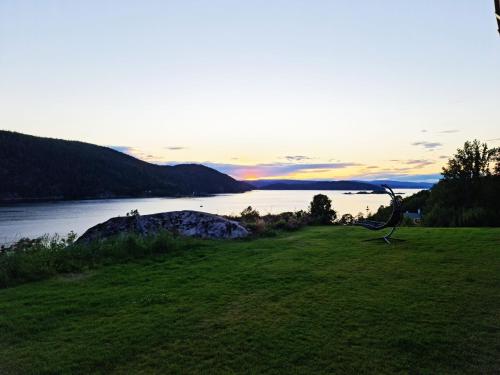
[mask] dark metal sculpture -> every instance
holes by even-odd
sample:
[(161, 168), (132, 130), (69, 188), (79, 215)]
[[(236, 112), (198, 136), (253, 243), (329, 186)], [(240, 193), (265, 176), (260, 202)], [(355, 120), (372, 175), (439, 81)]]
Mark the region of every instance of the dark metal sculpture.
[(391, 188), (387, 185), (381, 185), (385, 190), (385, 191), (391, 198), (392, 212), (390, 218), (385, 222), (374, 221), (368, 220), (363, 220), (354, 224), (361, 226), (370, 230), (381, 230), (387, 228), (391, 228), (390, 232), (381, 238), (376, 238), (384, 240), (386, 243), (390, 244), (390, 239), (393, 234), (397, 228), (401, 223), (403, 219), (402, 201), (401, 197), (396, 195)]
[(498, 31), (500, 34), (500, 0), (494, 0), (495, 8), (495, 13), (497, 21), (498, 27)]

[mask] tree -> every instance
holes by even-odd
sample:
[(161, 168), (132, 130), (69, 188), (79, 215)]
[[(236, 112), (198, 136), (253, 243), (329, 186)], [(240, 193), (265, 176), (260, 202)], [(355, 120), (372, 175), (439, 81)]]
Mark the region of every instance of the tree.
[(458, 149), (456, 154), (448, 162), (447, 166), (443, 168), (443, 179), (432, 189), (424, 211), (424, 224), (431, 226), (500, 226), (500, 201), (497, 196), (500, 189), (500, 181), (499, 148), (489, 149), (485, 143), (474, 140), (473, 142), (465, 142), (463, 149)]
[(493, 169), (493, 174), (497, 176), (500, 176), (500, 147), (496, 148), (495, 148), (493, 152), (493, 159), (495, 162), (494, 171)]
[(351, 214), (347, 213), (343, 215), (342, 216), (338, 222), (339, 224), (344, 225), (352, 225), (355, 221), (354, 217)]
[(447, 166), (443, 167), (443, 171), (442, 174), (445, 180), (460, 180), (464, 181), (477, 180), (482, 177), (491, 176), (491, 165), (497, 157), (498, 149), (489, 149), (486, 143), (482, 143), (476, 139), (471, 142), (469, 141), (465, 142), (463, 149), (459, 148), (453, 158), (449, 159)]
[(321, 225), (331, 224), (335, 220), (337, 216), (336, 211), (332, 209), (331, 200), (327, 196), (322, 194), (314, 195), (312, 202), (311, 202), (309, 211), (313, 222), (317, 224), (323, 224)]

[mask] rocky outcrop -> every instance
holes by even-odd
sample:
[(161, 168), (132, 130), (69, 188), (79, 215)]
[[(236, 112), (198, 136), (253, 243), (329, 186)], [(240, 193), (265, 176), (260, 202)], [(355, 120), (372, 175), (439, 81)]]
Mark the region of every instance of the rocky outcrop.
[(215, 239), (229, 239), (242, 238), (249, 235), (249, 231), (237, 222), (229, 220), (219, 216), (207, 213), (194, 211), (176, 211), (147, 215), (143, 215), (120, 217), (112, 218), (87, 230), (77, 241), (77, 243), (88, 243), (95, 240), (99, 240), (114, 236), (121, 234), (132, 233), (145, 236), (152, 235), (161, 231), (166, 230), (185, 236)]

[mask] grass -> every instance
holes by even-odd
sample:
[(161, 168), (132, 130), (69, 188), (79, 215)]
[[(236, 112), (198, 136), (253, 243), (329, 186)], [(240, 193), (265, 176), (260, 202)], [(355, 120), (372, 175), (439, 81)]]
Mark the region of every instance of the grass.
[(70, 233), (69, 237), (46, 236), (33, 240), (25, 239), (17, 243), (14, 247), (0, 253), (0, 288), (8, 287), (27, 282), (43, 280), (58, 274), (79, 273), (105, 265), (121, 263), (135, 259), (147, 258), (156, 255), (170, 253), (189, 248), (193, 242), (186, 238), (175, 238), (171, 233), (164, 231), (154, 236), (140, 237), (136, 235), (119, 236), (104, 242), (94, 242), (89, 245), (83, 245), (75, 244), (73, 240), (76, 235)]
[(254, 374), (408, 373), (415, 374), (498, 373), (500, 366), (500, 229), (460, 229), (404, 228), (396, 234), (408, 241), (389, 246), (379, 243), (361, 241), (375, 234), (359, 228), (335, 227), (310, 227), (297, 232), (248, 241), (191, 241), (190, 249), (102, 267), (83, 273), (68, 274), (0, 290), (0, 374), (87, 374), (178, 373), (201, 374), (241, 373)]

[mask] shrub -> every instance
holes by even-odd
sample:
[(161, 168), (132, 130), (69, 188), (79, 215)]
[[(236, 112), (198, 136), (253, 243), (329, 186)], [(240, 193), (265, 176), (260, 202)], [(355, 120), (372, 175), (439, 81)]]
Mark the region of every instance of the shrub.
[(248, 206), (247, 208), (242, 211), (240, 215), (242, 219), (248, 222), (252, 222), (257, 220), (260, 216), (259, 212), (251, 207), (252, 206)]
[(341, 215), (343, 216), (339, 219), (338, 224), (343, 225), (351, 225), (353, 224), (355, 220), (353, 216), (351, 214), (347, 213), (348, 214)]
[(331, 200), (327, 196), (322, 194), (319, 194), (314, 196), (310, 206), (309, 212), (312, 220), (315, 224), (323, 224), (321, 225), (331, 224), (335, 220), (337, 215), (335, 211), (331, 206)]
[(401, 226), (410, 227), (415, 226), (417, 225), (414, 220), (408, 217), (403, 217), (403, 219), (401, 223)]
[(230, 219), (238, 221), (252, 232), (253, 235), (262, 236), (276, 235), (276, 231), (294, 231), (311, 223), (310, 215), (306, 211), (286, 212), (278, 214), (269, 214), (262, 216), (250, 206), (241, 213), (241, 216), (237, 217), (226, 217)]

